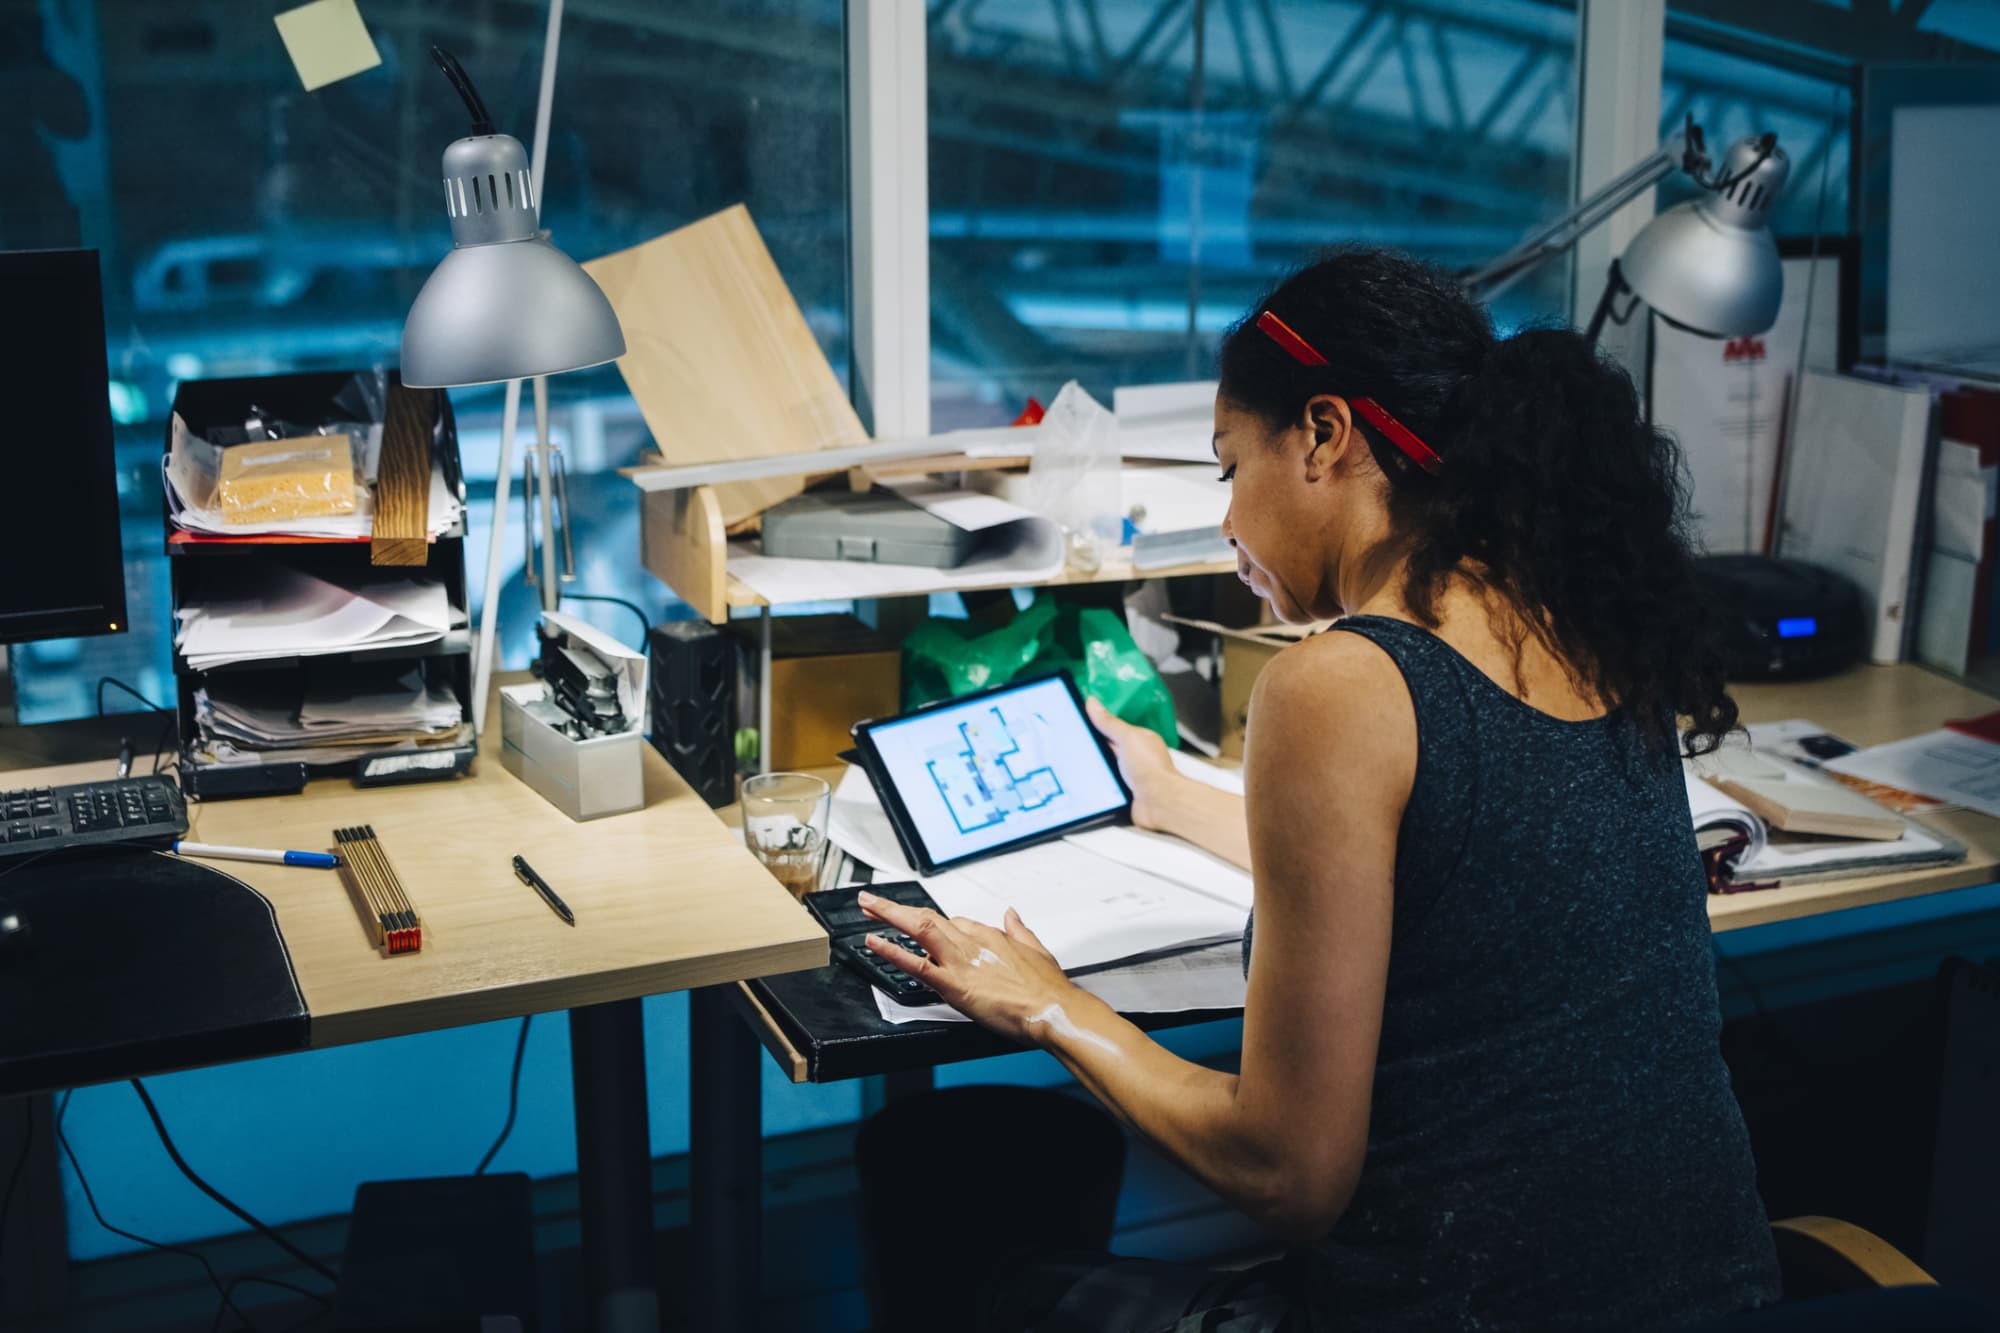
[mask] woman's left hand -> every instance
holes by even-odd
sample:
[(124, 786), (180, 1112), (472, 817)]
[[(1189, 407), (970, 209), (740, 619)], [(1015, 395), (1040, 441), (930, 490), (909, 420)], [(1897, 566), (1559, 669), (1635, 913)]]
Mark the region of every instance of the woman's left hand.
[(929, 909), (912, 907), (863, 892), (857, 901), (867, 914), (917, 940), (927, 956), (916, 956), (874, 933), (866, 937), (869, 949), (933, 989), (941, 999), (989, 1029), (1028, 1045), (1040, 1044), (1047, 1031), (1046, 1013), (1076, 989), (1049, 952), (1009, 907), (1003, 930), (962, 918), (949, 918)]

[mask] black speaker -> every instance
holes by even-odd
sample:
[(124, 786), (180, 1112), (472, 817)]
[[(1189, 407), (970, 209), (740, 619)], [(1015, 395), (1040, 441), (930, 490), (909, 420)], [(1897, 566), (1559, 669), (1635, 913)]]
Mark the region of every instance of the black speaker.
[(735, 764), (737, 645), (733, 637), (703, 620), (683, 620), (657, 626), (649, 633), (651, 742), (712, 809), (736, 801)]

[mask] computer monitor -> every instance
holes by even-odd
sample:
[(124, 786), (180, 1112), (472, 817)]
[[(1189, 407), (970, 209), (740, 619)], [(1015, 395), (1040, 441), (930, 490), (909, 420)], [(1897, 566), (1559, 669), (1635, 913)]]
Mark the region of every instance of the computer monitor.
[(98, 254), (93, 250), (0, 252), (0, 563), (0, 643), (123, 632), (126, 626), (126, 602)]

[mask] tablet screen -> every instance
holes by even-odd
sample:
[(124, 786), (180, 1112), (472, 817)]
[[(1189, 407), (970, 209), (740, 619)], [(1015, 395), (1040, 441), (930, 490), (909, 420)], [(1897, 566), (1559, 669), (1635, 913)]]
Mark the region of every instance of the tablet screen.
[(896, 792), (932, 863), (940, 865), (1121, 809), (1130, 801), (1069, 686), (1061, 677), (1049, 677), (1006, 690), (873, 725), (868, 730), (883, 773)]

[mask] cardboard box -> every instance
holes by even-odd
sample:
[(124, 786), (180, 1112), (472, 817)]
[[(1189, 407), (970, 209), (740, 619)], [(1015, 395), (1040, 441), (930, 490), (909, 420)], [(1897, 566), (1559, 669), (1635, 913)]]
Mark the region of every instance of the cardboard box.
[[(850, 614), (773, 617), (770, 766), (774, 770), (800, 770), (832, 766), (852, 744), (851, 728), (855, 722), (900, 712), (900, 646)], [(756, 718), (756, 675), (759, 659), (757, 620), (732, 621), (732, 630), (743, 635), (743, 691), (739, 704), (739, 717)]]
[(1220, 755), (1226, 759), (1242, 760), (1250, 701), (1257, 674), (1278, 651), (1324, 629), (1327, 622), (1305, 625), (1267, 624), (1236, 628), (1217, 623), (1169, 615), (1161, 618), (1167, 622), (1216, 634), (1221, 641), (1220, 668), (1221, 720)]
[(574, 820), (582, 821), (638, 809), (644, 805), (642, 764), (643, 726), (635, 725), (622, 734), (576, 741), (529, 713), (527, 704), (543, 698), (545, 686), (538, 682), (501, 687), (502, 761), (506, 769)]

